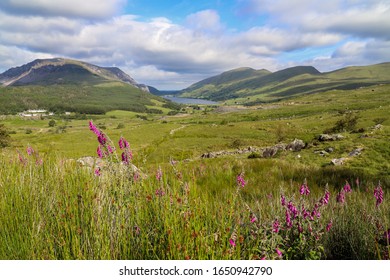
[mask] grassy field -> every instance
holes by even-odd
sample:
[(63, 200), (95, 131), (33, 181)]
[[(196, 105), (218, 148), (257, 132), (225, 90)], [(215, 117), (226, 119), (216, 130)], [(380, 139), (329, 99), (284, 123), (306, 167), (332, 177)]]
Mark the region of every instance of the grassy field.
[[(0, 169), (0, 245), (0, 259), (282, 259), (389, 259), (388, 233), (390, 226), (390, 204), (388, 199), (390, 159), (390, 120), (388, 116), (390, 86), (384, 85), (346, 91), (338, 90), (303, 96), (282, 102), (253, 107), (196, 106), (187, 108), (177, 115), (141, 113), (114, 110), (104, 115), (87, 115), (81, 119), (55, 116), (55, 126), (49, 126), (50, 119), (28, 120), (13, 116), (3, 116), (1, 121), (11, 132), (12, 146), (1, 150)], [(141, 169), (139, 173), (125, 166), (119, 167), (117, 158), (112, 156), (96, 177), (96, 170), (78, 166), (75, 160), (85, 156), (95, 156), (98, 145), (95, 134), (89, 130), (89, 120), (113, 140), (119, 159), (122, 151), (117, 143), (121, 136), (126, 138), (133, 154), (132, 163)], [(297, 138), (305, 141), (306, 147), (298, 152), (280, 151), (272, 158), (262, 158), (261, 149), (281, 143), (289, 143)], [(344, 136), (343, 140), (324, 142), (318, 141), (318, 135), (330, 131)], [(224, 155), (213, 158), (202, 158), (201, 154), (225, 151)], [(348, 158), (343, 165), (335, 166), (330, 163), (333, 158)], [(248, 146), (258, 149), (256, 153), (237, 153)], [(358, 148), (362, 149), (360, 155), (348, 157), (349, 153)], [(319, 154), (328, 148), (332, 148), (332, 152)], [(27, 153), (26, 147), (32, 147), (34, 152)]]

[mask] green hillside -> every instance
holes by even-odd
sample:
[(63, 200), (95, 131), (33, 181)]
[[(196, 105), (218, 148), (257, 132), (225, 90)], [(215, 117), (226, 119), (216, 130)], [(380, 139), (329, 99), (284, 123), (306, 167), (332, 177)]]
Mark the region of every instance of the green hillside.
[(13, 114), (30, 109), (44, 109), (55, 112), (65, 112), (65, 111), (89, 114), (103, 114), (112, 110), (121, 110), (139, 112), (147, 112), (151, 110), (146, 106), (154, 106), (159, 103), (161, 108), (153, 111), (157, 113), (161, 112), (162, 107), (173, 107), (172, 103), (150, 93), (146, 92), (127, 84), (119, 82), (105, 82), (93, 85), (80, 85), (76, 84), (50, 85), (43, 86), (39, 85), (0, 87), (0, 114)]
[(275, 101), (291, 97), (296, 95), (309, 94), (335, 89), (354, 89), (366, 86), (389, 83), (390, 63), (384, 63), (375, 65), (356, 67), (349, 67), (326, 73), (322, 73), (313, 67), (309, 66), (301, 66), (284, 69), (273, 73), (263, 70), (258, 71), (251, 69), (251, 71), (246, 70), (247, 75), (242, 75), (242, 71), (236, 70), (229, 71), (222, 74), (199, 82), (182, 91), (181, 96), (186, 97), (203, 98), (218, 101), (227, 101), (249, 105), (253, 105), (265, 102)]

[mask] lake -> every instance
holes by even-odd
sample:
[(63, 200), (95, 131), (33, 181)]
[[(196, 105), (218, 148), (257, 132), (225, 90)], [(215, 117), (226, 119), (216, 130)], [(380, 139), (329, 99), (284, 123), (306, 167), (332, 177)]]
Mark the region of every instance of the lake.
[(186, 104), (203, 105), (215, 105), (219, 103), (217, 102), (203, 99), (187, 98), (177, 97), (170, 95), (165, 95), (163, 97), (171, 101), (182, 104)]

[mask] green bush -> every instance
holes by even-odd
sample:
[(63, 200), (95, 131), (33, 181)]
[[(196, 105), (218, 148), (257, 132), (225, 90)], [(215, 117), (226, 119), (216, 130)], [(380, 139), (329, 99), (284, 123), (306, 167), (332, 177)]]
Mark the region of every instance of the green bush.
[(10, 133), (8, 129), (3, 125), (5, 124), (0, 124), (0, 148), (1, 148), (9, 146), (10, 142)]

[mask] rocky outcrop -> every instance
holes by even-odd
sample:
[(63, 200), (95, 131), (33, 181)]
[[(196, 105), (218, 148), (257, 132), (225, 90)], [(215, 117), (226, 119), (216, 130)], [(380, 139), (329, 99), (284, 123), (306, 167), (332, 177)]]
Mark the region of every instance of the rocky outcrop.
[(132, 164), (126, 165), (121, 162), (119, 163), (112, 163), (100, 158), (90, 157), (92, 156), (87, 156), (85, 157), (78, 158), (76, 162), (80, 165), (80, 166), (85, 167), (91, 170), (91, 171), (95, 171), (97, 169), (103, 172), (105, 170), (110, 170), (115, 172), (124, 173), (127, 171), (129, 171), (133, 173), (136, 173), (142, 177), (146, 177), (145, 176), (139, 168)]
[(318, 136), (318, 140), (322, 142), (327, 141), (336, 141), (344, 139), (344, 138), (345, 137), (340, 134), (331, 134), (333, 135), (327, 134), (322, 134)]
[(286, 150), (294, 151), (295, 152), (300, 151), (306, 147), (306, 145), (303, 140), (298, 139), (294, 139), (294, 141), (293, 141), (286, 146)]
[(303, 141), (299, 139), (295, 139), (295, 140), (288, 144), (280, 143), (270, 147), (258, 148), (250, 146), (246, 148), (242, 149), (232, 150), (225, 150), (213, 152), (208, 152), (201, 155), (201, 158), (215, 158), (223, 156), (234, 155), (238, 155), (250, 153), (259, 153), (262, 157), (266, 158), (270, 158), (275, 156), (279, 151), (290, 151), (297, 152), (303, 150), (307, 145)]
[(331, 164), (336, 165), (342, 165), (348, 160), (352, 157), (355, 157), (361, 155), (363, 148), (357, 148), (355, 149), (349, 153), (347, 157), (337, 158), (331, 160)]

